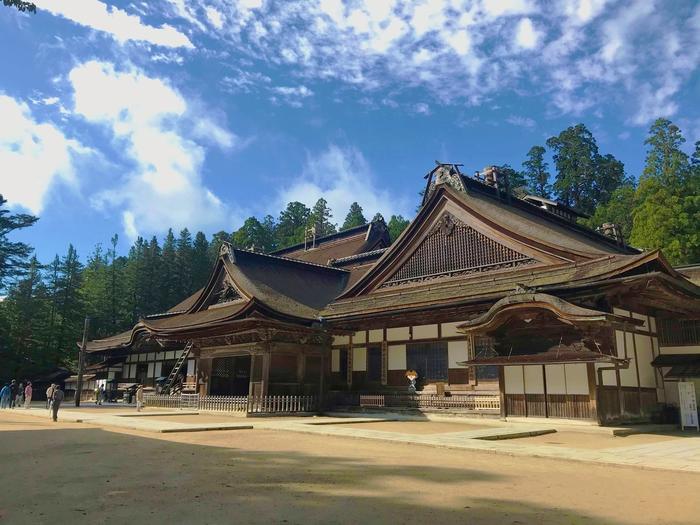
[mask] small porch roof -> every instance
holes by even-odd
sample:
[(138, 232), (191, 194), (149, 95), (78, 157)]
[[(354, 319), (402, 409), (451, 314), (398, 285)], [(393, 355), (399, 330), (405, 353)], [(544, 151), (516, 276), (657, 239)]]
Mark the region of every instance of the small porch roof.
[(527, 354), (485, 356), (477, 356), (473, 359), (456, 363), (461, 366), (478, 366), (493, 365), (497, 366), (526, 365), (569, 364), (580, 363), (609, 363), (623, 365), (630, 360), (591, 350), (580, 344), (572, 345), (557, 345), (543, 352)]
[(618, 326), (642, 325), (643, 321), (606, 312), (579, 306), (552, 295), (541, 293), (535, 293), (524, 291), (507, 296), (494, 303), (489, 310), (475, 318), (459, 325), (457, 329), (462, 333), (486, 332), (496, 329), (514, 316), (520, 314), (526, 315), (528, 311), (544, 310), (553, 314), (558, 320), (567, 324), (581, 326), (607, 324)]
[(663, 354), (656, 357), (652, 362), (652, 366), (659, 368), (664, 368), (669, 367), (670, 369), (664, 374), (664, 378), (671, 379), (696, 378), (700, 378), (700, 354)]

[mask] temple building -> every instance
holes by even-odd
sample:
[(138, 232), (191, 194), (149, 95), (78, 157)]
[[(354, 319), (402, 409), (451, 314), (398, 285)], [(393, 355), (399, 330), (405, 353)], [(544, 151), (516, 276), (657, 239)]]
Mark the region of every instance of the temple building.
[[(677, 381), (695, 381), (700, 388), (700, 291), (697, 267), (674, 269), (658, 251), (642, 252), (624, 244), (612, 224), (599, 233), (578, 224), (579, 213), (552, 200), (526, 195), (517, 197), (495, 168), (473, 178), (461, 174), (457, 165), (440, 164), (428, 174), (420, 210), (405, 231), (391, 245), (386, 226), (381, 220), (264, 255), (223, 245), (206, 286), (166, 312), (145, 317), (126, 333), (88, 343), (87, 351), (104, 363), (103, 378), (154, 385), (158, 377), (180, 378), (179, 388), (206, 396), (317, 396), (322, 405), (410, 406), (461, 409), (474, 408), (475, 400), (504, 417), (558, 417), (601, 422), (652, 418), (665, 405), (678, 404)], [(417, 395), (408, 395), (408, 370), (417, 372)], [(99, 377), (99, 362), (90, 369)]]

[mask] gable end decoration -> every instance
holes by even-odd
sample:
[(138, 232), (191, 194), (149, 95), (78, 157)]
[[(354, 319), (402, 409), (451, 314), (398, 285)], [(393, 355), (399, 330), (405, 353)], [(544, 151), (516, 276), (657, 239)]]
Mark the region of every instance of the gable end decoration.
[(490, 238), (460, 221), (450, 214), (445, 213), (410, 257), (380, 288), (385, 288), (429, 280), (516, 267), (536, 263), (536, 260), (512, 249)]

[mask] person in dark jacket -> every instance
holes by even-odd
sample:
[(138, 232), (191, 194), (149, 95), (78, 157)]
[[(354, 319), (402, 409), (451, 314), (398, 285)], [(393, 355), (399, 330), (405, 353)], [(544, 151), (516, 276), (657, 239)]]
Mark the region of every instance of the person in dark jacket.
[(10, 390), (11, 394), (10, 399), (10, 408), (14, 408), (15, 407), (16, 399), (18, 392), (18, 386), (16, 380), (13, 379), (10, 384)]
[(64, 392), (61, 390), (60, 385), (56, 385), (54, 391), (53, 391), (51, 408), (52, 412), (52, 418), (55, 423), (57, 421), (57, 417), (58, 411), (62, 402), (64, 398)]

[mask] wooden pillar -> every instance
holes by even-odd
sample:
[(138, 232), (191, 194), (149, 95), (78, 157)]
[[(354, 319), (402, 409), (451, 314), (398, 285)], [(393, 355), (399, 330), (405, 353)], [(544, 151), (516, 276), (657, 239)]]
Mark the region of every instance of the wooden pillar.
[(528, 413), (527, 390), (526, 380), (525, 373), (525, 365), (521, 365), (522, 374), (523, 386), (524, 405), (525, 417), (528, 417)]
[(589, 390), (589, 408), (592, 418), (600, 421), (597, 415), (598, 414), (597, 407), (597, 391), (596, 382), (595, 363), (586, 363), (588, 380)]
[(506, 418), (508, 414), (507, 413), (506, 399), (505, 388), (505, 381), (504, 366), (499, 366), (499, 385), (500, 407), (500, 414), (502, 418)]
[(251, 356), (250, 372), (249, 379), (249, 396), (253, 396), (255, 393), (254, 389), (255, 381), (255, 370), (257, 355), (253, 353)]
[(353, 335), (349, 335), (349, 345), (347, 354), (346, 379), (349, 390), (352, 386), (352, 378), (353, 356)]
[(268, 350), (262, 354), (262, 370), (261, 385), (261, 389), (260, 396), (267, 396), (269, 388), (269, 375), (271, 356), (271, 352)]
[(547, 418), (549, 417), (548, 400), (547, 386), (546, 373), (545, 365), (542, 365), (543, 391), (544, 389), (544, 399), (545, 417)]
[(388, 344), (386, 340), (386, 328), (384, 331), (385, 336), (381, 348), (381, 385), (386, 386), (388, 382)]
[(210, 391), (210, 379), (212, 367), (212, 358), (200, 358), (197, 368), (197, 383), (198, 385), (197, 390), (200, 395), (208, 395)]
[(625, 409), (624, 396), (622, 389), (621, 383), (620, 370), (618, 366), (615, 369), (616, 380), (618, 393), (618, 397), (620, 417), (622, 417), (624, 413)]
[(321, 352), (320, 361), (320, 366), (319, 389), (319, 407), (323, 408), (324, 406), (325, 382), (326, 356), (325, 352)]

